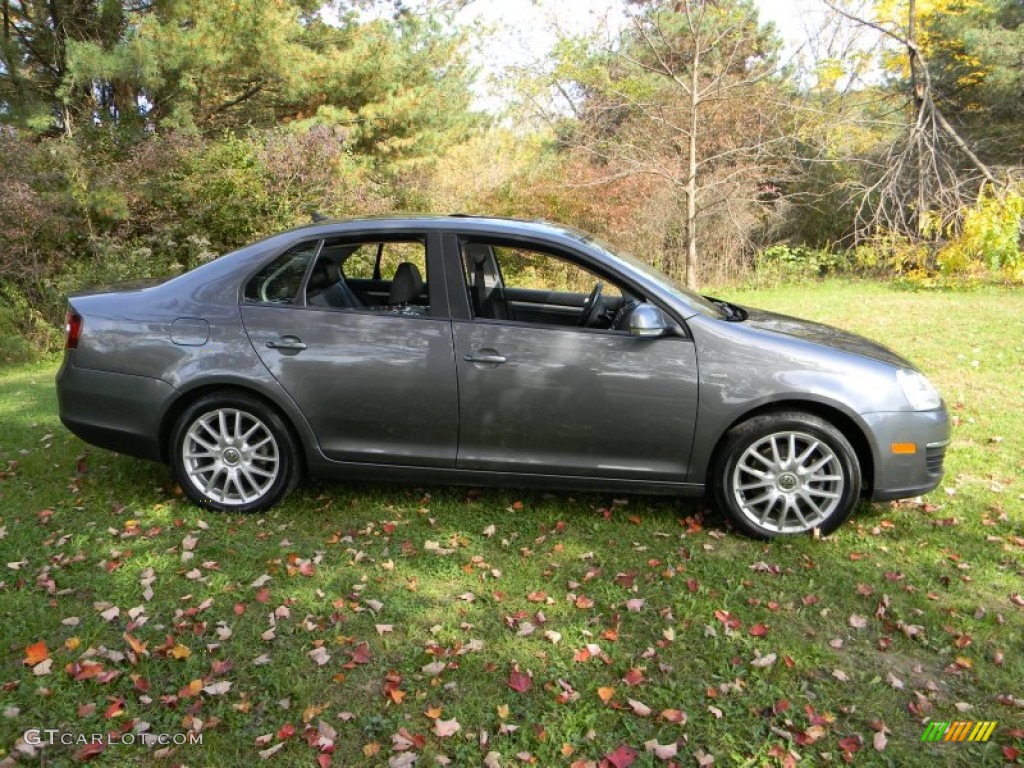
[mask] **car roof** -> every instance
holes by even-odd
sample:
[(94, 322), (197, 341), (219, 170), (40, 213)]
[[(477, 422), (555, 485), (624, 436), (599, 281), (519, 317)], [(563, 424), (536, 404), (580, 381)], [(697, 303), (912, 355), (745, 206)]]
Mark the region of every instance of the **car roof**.
[(402, 214), (389, 214), (337, 219), (320, 220), (280, 233), (281, 235), (294, 234), (327, 236), (350, 230), (375, 230), (383, 232), (407, 229), (412, 227), (425, 230), (450, 230), (512, 235), (532, 235), (564, 237), (580, 242), (590, 242), (593, 238), (589, 234), (571, 227), (539, 219), (530, 220), (458, 213), (450, 215)]

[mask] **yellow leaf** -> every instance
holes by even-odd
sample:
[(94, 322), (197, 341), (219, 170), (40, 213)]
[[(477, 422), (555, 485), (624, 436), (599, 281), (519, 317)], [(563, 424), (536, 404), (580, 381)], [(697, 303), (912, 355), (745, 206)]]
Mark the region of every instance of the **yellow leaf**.
[(563, 757), (567, 757), (571, 756), (574, 752), (574, 748), (571, 744), (567, 743), (563, 743), (560, 751)]
[(172, 657), (179, 660), (188, 659), (191, 655), (191, 650), (185, 645), (178, 643), (172, 648), (171, 653)]
[(614, 687), (607, 686), (605, 687), (598, 687), (598, 695), (602, 702), (607, 703), (611, 700), (615, 693)]
[(502, 704), (497, 707), (497, 713), (500, 719), (508, 719), (510, 712), (510, 707), (506, 704)]
[(72, 651), (76, 650), (80, 645), (80, 640), (76, 635), (65, 640), (64, 645), (67, 650)]
[(366, 757), (371, 757), (379, 753), (381, 747), (379, 743), (375, 742), (372, 742), (364, 745), (362, 751)]
[(203, 681), (200, 679), (193, 679), (187, 686), (188, 693), (192, 696), (197, 696), (202, 691), (203, 685)]
[(424, 713), (427, 718), (433, 719), (437, 719), (441, 717), (442, 713), (442, 707), (438, 706), (436, 707), (429, 707)]

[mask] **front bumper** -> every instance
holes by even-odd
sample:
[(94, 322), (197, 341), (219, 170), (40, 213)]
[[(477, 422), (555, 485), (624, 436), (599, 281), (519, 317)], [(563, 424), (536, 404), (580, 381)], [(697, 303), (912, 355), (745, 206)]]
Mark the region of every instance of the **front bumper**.
[(175, 389), (162, 380), (139, 376), (75, 367), (73, 352), (68, 352), (57, 375), (56, 382), (60, 420), (71, 432), (90, 444), (135, 457), (161, 461), (160, 430), (161, 416), (174, 397)]
[[(950, 441), (950, 426), (947, 411), (943, 407), (934, 411), (873, 413), (862, 415), (867, 426), (874, 462), (874, 469), (870, 492), (870, 500), (879, 501), (913, 497), (934, 489), (942, 479), (945, 453)], [(891, 447), (895, 444), (914, 444), (914, 453), (895, 453)]]

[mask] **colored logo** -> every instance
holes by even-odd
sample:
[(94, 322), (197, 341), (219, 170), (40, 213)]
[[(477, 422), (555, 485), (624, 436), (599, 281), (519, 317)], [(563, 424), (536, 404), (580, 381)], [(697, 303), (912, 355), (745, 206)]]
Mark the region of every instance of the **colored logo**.
[(959, 721), (955, 722), (930, 722), (926, 727), (920, 741), (929, 742), (947, 741), (960, 742), (966, 741), (983, 742), (988, 741), (998, 723), (994, 721), (975, 722), (971, 721)]

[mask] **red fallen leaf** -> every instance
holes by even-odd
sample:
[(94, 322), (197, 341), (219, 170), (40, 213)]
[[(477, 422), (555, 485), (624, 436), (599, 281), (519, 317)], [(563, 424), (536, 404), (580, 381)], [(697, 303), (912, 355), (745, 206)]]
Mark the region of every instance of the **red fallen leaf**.
[(239, 602), (234, 604), (233, 609), (234, 614), (240, 616), (244, 614), (246, 607), (244, 603)]
[(586, 595), (581, 595), (576, 598), (575, 603), (576, 607), (582, 609), (588, 609), (594, 607), (594, 600), (585, 596)]
[(1020, 751), (1015, 748), (1008, 745), (1006, 745), (1001, 748), (1002, 753), (1008, 762), (1012, 762), (1017, 760), (1020, 755)]
[(101, 754), (105, 749), (105, 745), (102, 743), (97, 743), (93, 742), (84, 746), (75, 753), (75, 760), (81, 762), (90, 760)]
[(818, 603), (821, 599), (816, 595), (812, 594), (808, 594), (802, 598), (802, 604), (809, 607), (810, 606)]
[(889, 580), (894, 582), (903, 580), (906, 576), (901, 572), (887, 571), (884, 575), (885, 579)]
[(615, 576), (614, 581), (621, 586), (627, 589), (631, 589), (634, 585), (637, 574), (632, 571), (628, 573), (619, 573)]
[(573, 659), (574, 662), (581, 663), (587, 662), (591, 657), (591, 653), (586, 647), (575, 652)]
[(857, 751), (861, 748), (862, 740), (859, 735), (854, 735), (839, 740), (838, 745), (844, 752), (852, 753)]
[(691, 578), (687, 580), (687, 588), (690, 593), (696, 593), (700, 588), (700, 583), (696, 580)]
[(715, 618), (719, 620), (726, 628), (734, 630), (739, 628), (741, 626), (741, 622), (729, 612), (718, 609), (716, 609), (714, 613)]
[(265, 587), (258, 590), (255, 596), (257, 602), (265, 604), (269, 602), (270, 598), (270, 588)]
[(104, 670), (102, 664), (86, 660), (80, 663), (76, 662), (69, 663), (65, 668), (66, 673), (73, 677), (74, 680), (79, 681), (98, 677), (103, 674)]
[(512, 690), (523, 693), (529, 690), (532, 686), (532, 679), (527, 675), (522, 673), (517, 664), (513, 669), (506, 683)]
[(636, 668), (630, 668), (622, 679), (627, 685), (638, 685), (646, 681), (642, 671)]
[(368, 664), (373, 659), (367, 642), (361, 642), (354, 650), (350, 652), (352, 664)]
[(26, 656), (23, 663), (28, 666), (34, 666), (44, 661), (49, 658), (49, 654), (45, 640), (41, 640), (25, 648)]
[(109, 720), (124, 713), (124, 699), (119, 697), (112, 702), (106, 709), (104, 713), (104, 718)]
[(330, 754), (324, 753), (318, 754), (317, 764), (318, 762), (318, 768), (330, 768), (332, 762), (332, 758)]
[(135, 690), (141, 693), (148, 693), (151, 687), (147, 679), (146, 679), (140, 675), (132, 675), (131, 678), (133, 682), (133, 686)]
[(677, 709), (664, 709), (660, 714), (661, 718), (669, 722), (686, 724), (687, 720), (687, 716), (685, 712)]
[(856, 587), (856, 591), (859, 595), (866, 596), (870, 596), (874, 594), (874, 589), (868, 585), (860, 583), (858, 583)]
[(638, 754), (636, 751), (625, 745), (620, 745), (615, 751), (606, 755), (605, 760), (610, 767), (614, 768), (627, 768), (633, 764)]
[(760, 637), (765, 636), (768, 632), (768, 628), (764, 623), (759, 623), (754, 625), (749, 629), (749, 633), (751, 636)]
[(277, 733), (277, 737), (279, 741), (284, 741), (289, 739), (295, 735), (296, 731), (295, 727), (291, 723), (287, 723), (281, 727)]
[(532, 592), (527, 595), (527, 600), (531, 602), (542, 602), (546, 600), (548, 596), (546, 592), (542, 590), (539, 590)]
[(79, 718), (84, 718), (89, 716), (93, 714), (97, 708), (95, 703), (90, 702), (85, 704), (79, 705), (77, 711)]
[(789, 700), (785, 699), (781, 699), (776, 701), (773, 705), (772, 710), (774, 714), (778, 715), (786, 712), (790, 708), (790, 704)]
[(315, 571), (314, 567), (311, 563), (307, 561), (299, 565), (298, 570), (299, 574), (306, 577), (310, 577), (314, 575)]

